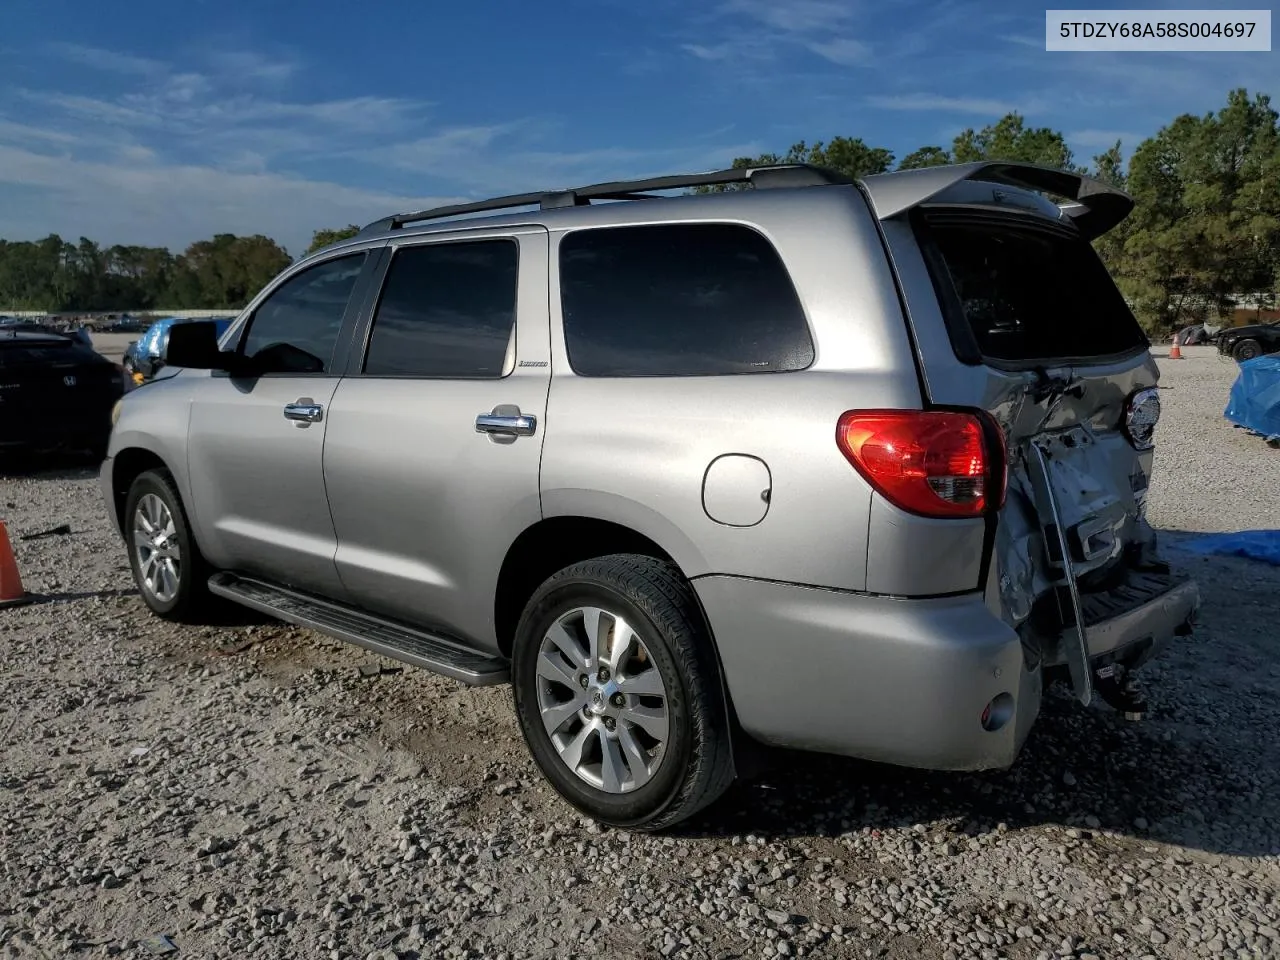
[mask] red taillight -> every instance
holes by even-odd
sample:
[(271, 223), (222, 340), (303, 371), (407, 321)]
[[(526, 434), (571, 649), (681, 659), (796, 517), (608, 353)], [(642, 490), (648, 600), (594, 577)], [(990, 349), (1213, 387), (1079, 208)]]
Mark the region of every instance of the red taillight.
[(993, 424), (988, 429), (978, 414), (947, 411), (880, 410), (876, 411), (850, 411), (841, 416), (837, 430), (837, 445), (857, 470), (884, 497), (903, 510), (929, 517), (978, 517), (991, 507), (998, 507), (1003, 499), (1003, 460), (998, 451), (990, 449), (988, 436), (998, 433)]

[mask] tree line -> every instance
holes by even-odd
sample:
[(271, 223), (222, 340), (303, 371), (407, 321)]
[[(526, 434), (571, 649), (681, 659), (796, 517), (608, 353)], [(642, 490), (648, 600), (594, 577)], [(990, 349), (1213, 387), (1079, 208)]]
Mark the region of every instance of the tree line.
[[(1219, 321), (1229, 315), (1238, 297), (1273, 307), (1280, 290), (1280, 120), (1267, 95), (1233, 89), (1221, 110), (1200, 116), (1185, 113), (1139, 144), (1125, 164), (1120, 141), (1085, 164), (1078, 163), (1060, 131), (1028, 125), (1022, 115), (1013, 112), (981, 129), (966, 129), (948, 146), (926, 145), (898, 159), (892, 151), (850, 136), (793, 145), (785, 153), (736, 158), (734, 167), (783, 162), (820, 164), (852, 177), (986, 159), (1033, 162), (1086, 174), (1130, 192), (1136, 209), (1124, 223), (1094, 243), (1146, 329), (1157, 334), (1194, 320)], [(292, 260), (286, 250), (268, 237), (219, 234), (176, 255), (163, 247), (102, 246), (84, 237), (75, 245), (55, 235), (35, 242), (0, 242), (0, 309), (71, 311), (240, 307)], [(316, 230), (307, 254), (357, 233), (357, 226)]]

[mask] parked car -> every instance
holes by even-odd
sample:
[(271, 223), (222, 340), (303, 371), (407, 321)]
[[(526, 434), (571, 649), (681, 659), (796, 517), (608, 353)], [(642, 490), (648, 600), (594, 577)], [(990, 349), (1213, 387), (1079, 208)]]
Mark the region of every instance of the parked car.
[[(1173, 637), (1190, 632), (1199, 599), (1195, 583), (1169, 571), (1144, 512), (1159, 405), (1151, 346), (1089, 243), (1133, 209), (1128, 195), (1080, 175), (1011, 162), (978, 162), (849, 180), (815, 167), (785, 165), (528, 194), (389, 217), (287, 269), (256, 297), (219, 340), (211, 323), (173, 325), (165, 357), (175, 375), (149, 382), (122, 400), (100, 483), (144, 601), (160, 617), (199, 621), (213, 597), (233, 601), (471, 684), (511, 683), (519, 726), (542, 773), (567, 801), (607, 824), (653, 830), (691, 815), (721, 795), (756, 742), (941, 770), (1002, 768), (1014, 762), (1039, 711), (1044, 684), (1062, 676), (1083, 704), (1097, 697), (1129, 713), (1142, 708), (1130, 674)], [(730, 183), (755, 188), (666, 198), (659, 191)], [(1038, 191), (1081, 198), (1061, 208)]]
[(75, 337), (33, 324), (16, 324), (0, 327), (0, 457), (7, 461), (21, 455), (60, 451), (85, 451), (102, 460), (111, 430), (111, 411), (123, 392), (121, 369)]
[(1265, 354), (1280, 352), (1280, 320), (1268, 323), (1254, 324), (1228, 328), (1219, 333), (1216, 342), (1219, 354), (1228, 356), (1237, 361), (1246, 361)]
[[(168, 332), (174, 324), (191, 322), (191, 318), (171, 317), (154, 321), (139, 339), (128, 344), (122, 361), (125, 374), (133, 385), (154, 377), (163, 365), (163, 353), (168, 340)], [(219, 336), (227, 329), (234, 318), (210, 318)]]

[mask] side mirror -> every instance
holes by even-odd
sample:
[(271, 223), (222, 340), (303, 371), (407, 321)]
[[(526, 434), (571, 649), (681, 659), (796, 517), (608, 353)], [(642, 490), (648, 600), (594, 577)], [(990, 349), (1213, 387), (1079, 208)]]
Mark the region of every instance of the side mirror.
[(231, 355), (219, 351), (217, 324), (211, 321), (194, 321), (174, 324), (168, 332), (167, 342), (161, 356), (164, 365), (169, 366), (208, 370), (228, 370)]

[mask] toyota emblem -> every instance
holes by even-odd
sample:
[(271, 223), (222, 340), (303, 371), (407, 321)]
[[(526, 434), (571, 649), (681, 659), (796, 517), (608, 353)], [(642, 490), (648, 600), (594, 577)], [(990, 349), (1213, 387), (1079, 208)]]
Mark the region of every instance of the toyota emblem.
[(70, 387), (74, 387), (78, 381), (74, 375), (68, 375), (63, 377), (63, 382), (65, 386)]

